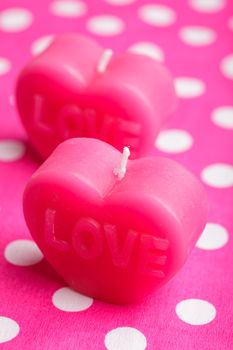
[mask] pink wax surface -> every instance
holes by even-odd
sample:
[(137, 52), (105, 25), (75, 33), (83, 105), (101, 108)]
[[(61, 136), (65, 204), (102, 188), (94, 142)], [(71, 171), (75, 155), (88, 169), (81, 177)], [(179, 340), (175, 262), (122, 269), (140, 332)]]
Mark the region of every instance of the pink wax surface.
[(106, 143), (96, 139), (76, 138), (62, 143), (32, 177), (26, 188), (24, 198), (24, 213), (30, 232), (46, 258), (71, 287), (82, 293), (103, 301), (121, 304), (137, 301), (168, 281), (182, 266), (205, 226), (207, 213), (207, 199), (202, 185), (195, 177), (180, 165), (172, 160), (160, 157), (150, 157), (129, 161), (124, 179), (119, 180), (114, 173), (121, 161), (121, 153)]
[[(114, 0), (91, 0), (71, 2), (66, 0), (74, 16), (60, 16), (53, 11), (59, 2), (46, 0), (35, 1), (21, 0), (0, 1), (0, 278), (0, 348), (4, 350), (39, 350), (43, 349), (58, 350), (107, 350), (123, 349), (146, 350), (179, 350), (183, 349), (214, 350), (231, 350), (233, 341), (232, 327), (233, 319), (232, 278), (233, 274), (233, 219), (232, 153), (233, 143), (232, 130), (233, 84), (230, 66), (232, 51), (232, 24), (233, 2), (225, 0), (202, 1), (198, 0), (183, 1), (127, 0)], [(125, 52), (134, 45), (165, 63), (175, 80), (175, 85), (178, 92), (178, 109), (167, 121), (155, 145), (153, 155), (172, 158), (182, 164), (203, 182), (208, 196), (209, 208), (206, 230), (181, 269), (168, 283), (147, 297), (141, 303), (125, 306), (117, 306), (73, 293), (54, 271), (36, 248), (25, 222), (22, 205), (23, 192), (28, 181), (40, 165), (16, 110), (13, 96), (17, 77), (27, 63), (46, 43), (47, 36), (73, 32), (90, 36), (104, 48), (112, 48), (117, 55)], [(152, 25), (142, 19), (143, 8), (145, 15), (148, 4), (157, 5), (156, 13), (151, 9), (147, 10), (147, 17), (157, 19), (157, 25)], [(196, 45), (190, 45), (190, 37), (195, 38)], [(187, 41), (187, 28), (193, 28)], [(105, 34), (96, 33), (100, 26)], [(208, 169), (208, 180), (203, 178)], [(208, 29), (207, 34), (203, 35), (203, 29)], [(102, 24), (97, 24), (100, 15)], [(202, 30), (197, 35), (196, 27)]]
[(48, 48), (40, 55), (32, 59), (23, 70), (18, 79), (16, 91), (18, 110), (30, 140), (42, 158), (46, 158), (59, 143), (71, 137), (92, 137), (101, 139), (111, 144), (120, 150), (125, 146), (129, 146), (131, 150), (131, 158), (147, 155), (154, 147), (154, 141), (160, 127), (174, 109), (176, 104), (175, 92), (171, 75), (163, 65), (152, 58), (128, 52), (115, 56), (114, 52), (106, 62), (105, 55), (105, 50), (91, 38), (75, 34), (65, 34), (56, 37)]

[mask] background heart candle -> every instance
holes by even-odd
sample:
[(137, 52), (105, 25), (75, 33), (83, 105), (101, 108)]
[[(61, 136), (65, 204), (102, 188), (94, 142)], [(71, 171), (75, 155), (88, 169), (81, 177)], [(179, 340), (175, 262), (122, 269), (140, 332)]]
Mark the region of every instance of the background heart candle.
[(24, 194), (24, 212), (27, 223), (33, 237), (49, 262), (68, 284), (80, 292), (102, 300), (117, 303), (127, 303), (137, 301), (168, 281), (182, 266), (203, 229), (205, 224), (207, 208), (206, 196), (201, 184), (193, 175), (176, 162), (162, 157), (150, 157), (126, 161), (129, 155), (126, 149), (123, 155), (110, 145), (97, 139), (75, 138), (60, 144), (52, 154), (30, 179)]
[(73, 34), (57, 36), (52, 44), (40, 55), (31, 60), (19, 76), (16, 91), (17, 106), (24, 126), (33, 145), (42, 157), (46, 158), (61, 141), (75, 136), (99, 138), (111, 144), (121, 151), (124, 146), (130, 146), (132, 158), (143, 156), (152, 150), (158, 129), (174, 108), (176, 101), (172, 78), (166, 68), (160, 63), (151, 58), (127, 52), (120, 55), (114, 55), (112, 50), (103, 48), (90, 38)]

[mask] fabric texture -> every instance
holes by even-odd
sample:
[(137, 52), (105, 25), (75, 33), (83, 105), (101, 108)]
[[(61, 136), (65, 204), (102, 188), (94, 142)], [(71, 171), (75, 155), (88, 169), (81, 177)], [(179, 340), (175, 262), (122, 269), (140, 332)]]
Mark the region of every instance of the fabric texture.
[[(229, 350), (233, 348), (233, 219), (233, 71), (233, 2), (224, 0), (157, 1), (149, 0), (90, 0), (84, 1), (56, 0), (52, 1), (6, 0), (0, 2), (0, 301), (0, 348), (10, 350), (68, 349), (149, 350), (187, 350), (191, 349), (206, 350)], [(43, 258), (42, 254), (33, 242), (24, 220), (22, 208), (22, 194), (28, 180), (39, 164), (20, 121), (14, 102), (14, 88), (17, 75), (29, 59), (43, 50), (54, 35), (65, 32), (76, 32), (90, 35), (106, 48), (112, 48), (116, 53), (130, 50), (148, 55), (165, 63), (172, 73), (179, 101), (177, 110), (161, 131), (155, 143), (154, 154), (171, 157), (190, 169), (205, 185), (209, 200), (209, 212), (207, 226), (185, 265), (168, 284), (139, 304), (121, 307), (95, 301), (69, 289)]]

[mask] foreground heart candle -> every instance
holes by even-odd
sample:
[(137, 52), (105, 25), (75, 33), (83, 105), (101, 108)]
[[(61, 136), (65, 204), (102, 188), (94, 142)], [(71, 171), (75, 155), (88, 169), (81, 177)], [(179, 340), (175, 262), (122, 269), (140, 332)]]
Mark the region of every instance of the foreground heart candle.
[(129, 153), (127, 148), (121, 153), (110, 145), (97, 139), (75, 138), (60, 144), (52, 154), (30, 179), (24, 194), (24, 210), (26, 221), (33, 237), (49, 262), (70, 286), (80, 292), (98, 299), (115, 303), (127, 303), (137, 301), (165, 283), (176, 273), (183, 264), (203, 229), (205, 224), (207, 208), (206, 196), (201, 184), (193, 175), (173, 160), (159, 157), (150, 157), (127, 161)]
[(16, 98), (19, 113), (32, 143), (42, 157), (46, 158), (60, 142), (66, 139), (77, 136), (98, 138), (111, 144), (121, 151), (124, 146), (130, 146), (132, 158), (148, 154), (153, 147), (155, 138), (161, 124), (173, 110), (176, 100), (172, 79), (166, 68), (160, 63), (148, 57), (127, 52), (116, 57), (109, 49), (104, 49), (94, 41), (86, 37), (75, 34), (58, 36), (47, 50), (40, 55), (32, 59), (19, 76), (16, 91)]

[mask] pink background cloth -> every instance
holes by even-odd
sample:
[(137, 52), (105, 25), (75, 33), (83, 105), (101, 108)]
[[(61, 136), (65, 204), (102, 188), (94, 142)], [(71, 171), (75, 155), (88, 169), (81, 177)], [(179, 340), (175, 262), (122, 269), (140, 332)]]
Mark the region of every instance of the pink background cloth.
[[(225, 350), (233, 348), (233, 198), (233, 38), (233, 2), (220, 0), (164, 1), (123, 0), (53, 1), (5, 0), (0, 3), (0, 306), (0, 349), (61, 349), (158, 350), (190, 349), (207, 350)], [(206, 186), (210, 206), (207, 229), (185, 265), (171, 282), (140, 304), (121, 307), (103, 303), (72, 293), (56, 275), (34, 246), (24, 220), (22, 210), (22, 195), (26, 182), (39, 164), (19, 120), (12, 96), (17, 75), (22, 67), (32, 55), (32, 48), (39, 48), (36, 40), (48, 35), (65, 32), (77, 32), (90, 35), (106, 47), (112, 48), (117, 52), (122, 52), (136, 43), (147, 42), (153, 45), (155, 56), (163, 60), (174, 76), (180, 101), (176, 112), (165, 126), (155, 145), (154, 153), (173, 158), (189, 168)], [(202, 28), (192, 28), (191, 33), (186, 29), (191, 26)]]

